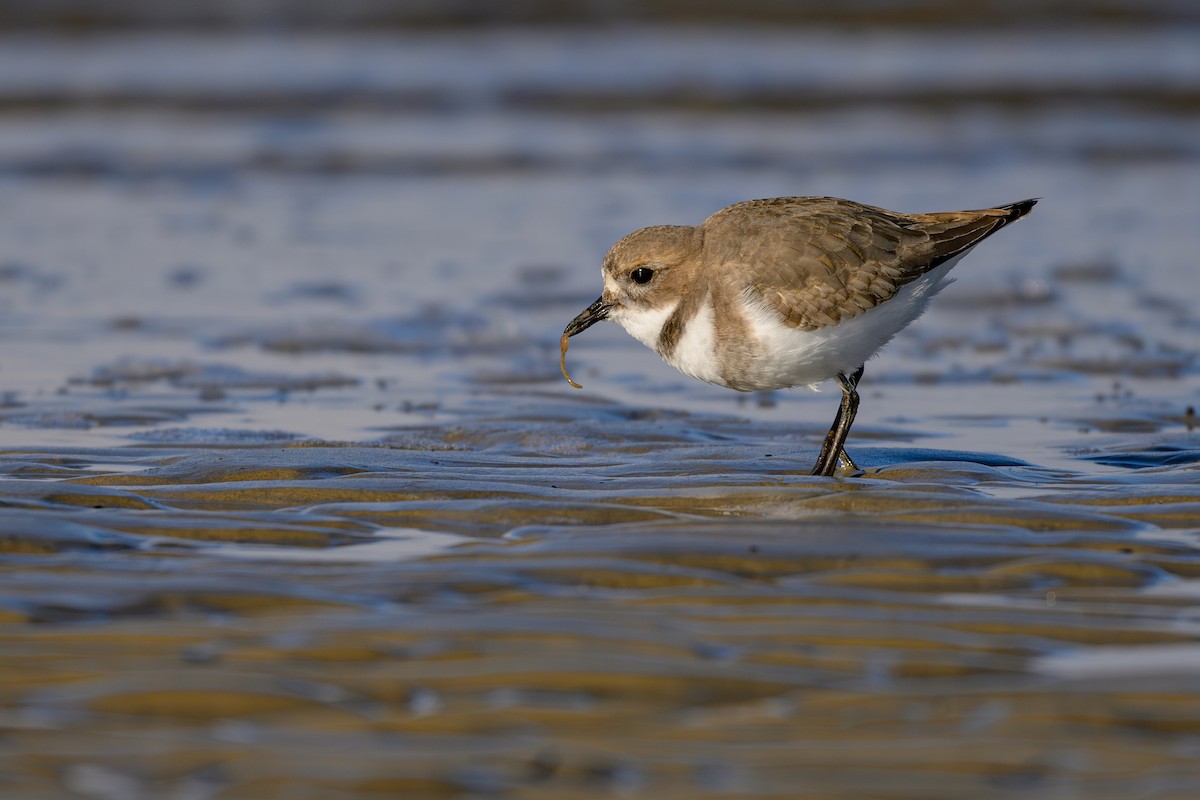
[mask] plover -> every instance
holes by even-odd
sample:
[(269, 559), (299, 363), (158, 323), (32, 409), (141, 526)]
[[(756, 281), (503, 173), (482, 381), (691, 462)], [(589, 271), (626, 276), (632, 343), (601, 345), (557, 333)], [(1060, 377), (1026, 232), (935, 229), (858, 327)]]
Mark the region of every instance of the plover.
[(811, 474), (831, 477), (840, 465), (858, 470), (843, 448), (860, 403), (857, 388), (866, 361), (925, 310), (931, 298), (949, 283), (948, 273), (967, 252), (999, 229), (1029, 213), (1037, 198), (981, 210), (904, 214), (831, 197), (791, 197), (746, 201), (721, 209), (698, 226), (654, 226), (635, 231), (614, 244), (602, 262), (603, 294), (568, 324), (560, 340), (560, 366), (569, 383), (580, 388), (566, 373), (567, 340), (601, 320), (611, 319), (686, 375), (739, 391), (771, 390), (819, 383), (835, 377), (843, 390), (842, 400)]

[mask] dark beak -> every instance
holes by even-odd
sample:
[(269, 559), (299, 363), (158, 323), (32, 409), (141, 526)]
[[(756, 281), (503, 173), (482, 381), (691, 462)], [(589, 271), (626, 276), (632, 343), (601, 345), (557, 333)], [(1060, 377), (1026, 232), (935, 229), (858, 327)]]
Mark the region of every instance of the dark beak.
[(601, 296), (567, 325), (563, 337), (570, 337), (582, 332), (596, 323), (607, 319), (612, 306), (604, 302)]

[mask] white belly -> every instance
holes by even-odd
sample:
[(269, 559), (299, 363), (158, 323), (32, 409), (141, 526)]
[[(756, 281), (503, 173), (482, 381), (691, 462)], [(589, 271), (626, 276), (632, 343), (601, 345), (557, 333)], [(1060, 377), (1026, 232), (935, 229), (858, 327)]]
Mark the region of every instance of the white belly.
[(803, 385), (813, 386), (840, 373), (850, 374), (874, 355), (901, 330), (923, 313), (932, 297), (951, 282), (945, 277), (958, 260), (960, 255), (900, 288), (894, 296), (878, 306), (832, 326), (811, 331), (798, 330), (785, 325), (774, 310), (752, 303), (746, 303), (745, 312), (759, 347), (747, 375), (750, 389), (772, 389)]

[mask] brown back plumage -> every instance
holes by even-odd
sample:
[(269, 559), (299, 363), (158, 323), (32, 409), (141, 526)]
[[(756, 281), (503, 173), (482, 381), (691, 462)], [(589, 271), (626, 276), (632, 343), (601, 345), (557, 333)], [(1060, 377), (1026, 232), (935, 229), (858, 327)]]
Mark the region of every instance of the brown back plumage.
[(732, 205), (712, 215), (703, 224), (703, 259), (713, 275), (737, 270), (737, 280), (778, 312), (790, 326), (808, 330), (830, 325), (873, 308), (888, 299), (903, 285), (974, 246), (1009, 223), (1026, 215), (1037, 201), (1033, 199), (988, 209), (920, 214), (901, 214), (841, 199), (824, 197), (799, 197), (748, 201)]

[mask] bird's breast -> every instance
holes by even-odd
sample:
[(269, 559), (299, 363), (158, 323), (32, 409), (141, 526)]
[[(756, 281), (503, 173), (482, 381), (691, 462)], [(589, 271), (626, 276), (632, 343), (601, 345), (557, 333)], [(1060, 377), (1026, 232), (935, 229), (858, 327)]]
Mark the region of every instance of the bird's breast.
[(667, 362), (689, 376), (720, 385), (725, 385), (720, 355), (717, 344), (717, 321), (711, 295), (697, 306), (694, 313), (687, 320), (680, 320), (681, 330), (666, 349), (660, 337), (658, 351)]
[(611, 319), (623, 327), (631, 336), (656, 352), (669, 364), (690, 376), (709, 382), (725, 386), (717, 345), (717, 323), (711, 298), (705, 298), (701, 303), (690, 297), (686, 303), (682, 300), (657, 308), (621, 308), (610, 315)]

